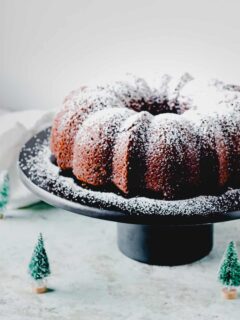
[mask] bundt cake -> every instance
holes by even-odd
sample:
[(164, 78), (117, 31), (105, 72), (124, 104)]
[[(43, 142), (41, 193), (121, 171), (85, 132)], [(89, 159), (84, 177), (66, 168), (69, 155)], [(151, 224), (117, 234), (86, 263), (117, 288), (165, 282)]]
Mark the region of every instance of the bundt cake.
[[(232, 187), (240, 187), (240, 109), (238, 101), (234, 93), (228, 100), (224, 94), (220, 94), (217, 102), (212, 105), (202, 107), (192, 95), (183, 93), (185, 88), (194, 80), (189, 74), (184, 74), (173, 89), (169, 89), (170, 76), (163, 76), (160, 85), (156, 87), (151, 86), (143, 79), (130, 75), (126, 81), (121, 81), (93, 88), (83, 87), (73, 92), (65, 99), (63, 108), (56, 116), (53, 123), (51, 134), (51, 150), (56, 158), (57, 164), (62, 170), (71, 169), (75, 177), (80, 181), (90, 186), (103, 188), (112, 184), (125, 195), (151, 196), (167, 200), (186, 198), (194, 195), (219, 193), (224, 189)], [(220, 82), (212, 86), (213, 90), (220, 92), (237, 90), (235, 86), (225, 88)]]

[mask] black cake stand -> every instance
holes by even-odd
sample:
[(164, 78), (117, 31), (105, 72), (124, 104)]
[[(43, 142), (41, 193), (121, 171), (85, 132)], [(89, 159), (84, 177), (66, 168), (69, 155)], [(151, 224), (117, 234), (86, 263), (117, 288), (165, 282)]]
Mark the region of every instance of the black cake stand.
[[(91, 189), (91, 201), (80, 193), (78, 197), (73, 197), (71, 192), (66, 192), (66, 188), (59, 188), (59, 184), (67, 180), (71, 179), (73, 184), (76, 184), (70, 172), (62, 174), (58, 173), (62, 177), (60, 181), (49, 178), (48, 172), (53, 165), (57, 171), (56, 167), (52, 162), (51, 157), (46, 154), (45, 161), (49, 162), (43, 173), (44, 162), (39, 161), (41, 146), (47, 147), (49, 139), (50, 128), (47, 128), (30, 139), (23, 147), (19, 156), (19, 171), (21, 179), (26, 186), (40, 198), (46, 202), (54, 206), (79, 214), (94, 218), (108, 220), (117, 222), (117, 236), (118, 246), (121, 252), (132, 259), (149, 264), (173, 266), (190, 263), (198, 260), (209, 254), (213, 246), (213, 223), (228, 221), (240, 218), (240, 211), (234, 210), (218, 212), (214, 211), (204, 212), (204, 214), (197, 214), (193, 213), (189, 215), (172, 213), (168, 214), (159, 214), (159, 212), (151, 212), (151, 214), (147, 214), (140, 209), (136, 212), (129, 211), (128, 208), (123, 209), (116, 206), (117, 203), (107, 204), (98, 199), (99, 192)], [(239, 190), (237, 190), (236, 198), (240, 203), (239, 196)], [(125, 201), (122, 195), (117, 196), (122, 198), (122, 203)], [(96, 194), (96, 202), (92, 200)], [(84, 188), (76, 185), (76, 188)]]

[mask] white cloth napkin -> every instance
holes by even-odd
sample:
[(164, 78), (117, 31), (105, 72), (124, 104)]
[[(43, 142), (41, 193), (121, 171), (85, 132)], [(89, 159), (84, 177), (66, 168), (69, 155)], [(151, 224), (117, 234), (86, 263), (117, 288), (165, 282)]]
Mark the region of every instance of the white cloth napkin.
[(17, 161), (19, 152), (24, 143), (35, 134), (51, 124), (55, 112), (54, 108), (53, 110), (32, 110), (17, 112), (12, 112), (8, 113), (0, 112), (0, 173), (6, 170), (9, 172), (10, 180), (10, 195), (9, 208), (17, 208), (29, 205), (39, 201), (39, 199), (24, 186), (18, 177), (17, 166)]

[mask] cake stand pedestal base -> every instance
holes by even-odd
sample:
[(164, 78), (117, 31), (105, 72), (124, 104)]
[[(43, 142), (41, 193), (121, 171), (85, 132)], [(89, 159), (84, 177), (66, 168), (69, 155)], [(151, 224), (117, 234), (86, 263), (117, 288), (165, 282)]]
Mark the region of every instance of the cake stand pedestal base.
[(213, 246), (213, 224), (194, 225), (182, 226), (169, 226), (151, 225), (135, 224), (117, 223), (118, 246), (121, 252), (130, 258), (144, 263), (156, 265), (169, 266), (182, 265), (196, 261), (208, 255)]

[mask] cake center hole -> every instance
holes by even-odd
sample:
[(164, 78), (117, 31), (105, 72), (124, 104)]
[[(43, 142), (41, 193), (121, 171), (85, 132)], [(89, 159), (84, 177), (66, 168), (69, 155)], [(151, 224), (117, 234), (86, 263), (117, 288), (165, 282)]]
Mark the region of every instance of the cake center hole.
[(147, 103), (144, 101), (131, 101), (129, 107), (137, 112), (146, 111), (152, 114), (153, 115), (157, 115), (167, 113), (171, 113), (180, 115), (190, 108), (190, 106), (186, 104), (182, 103), (179, 102), (178, 99), (171, 99), (173, 100), (167, 99), (163, 99), (161, 100), (157, 98), (156, 98), (151, 101)]

